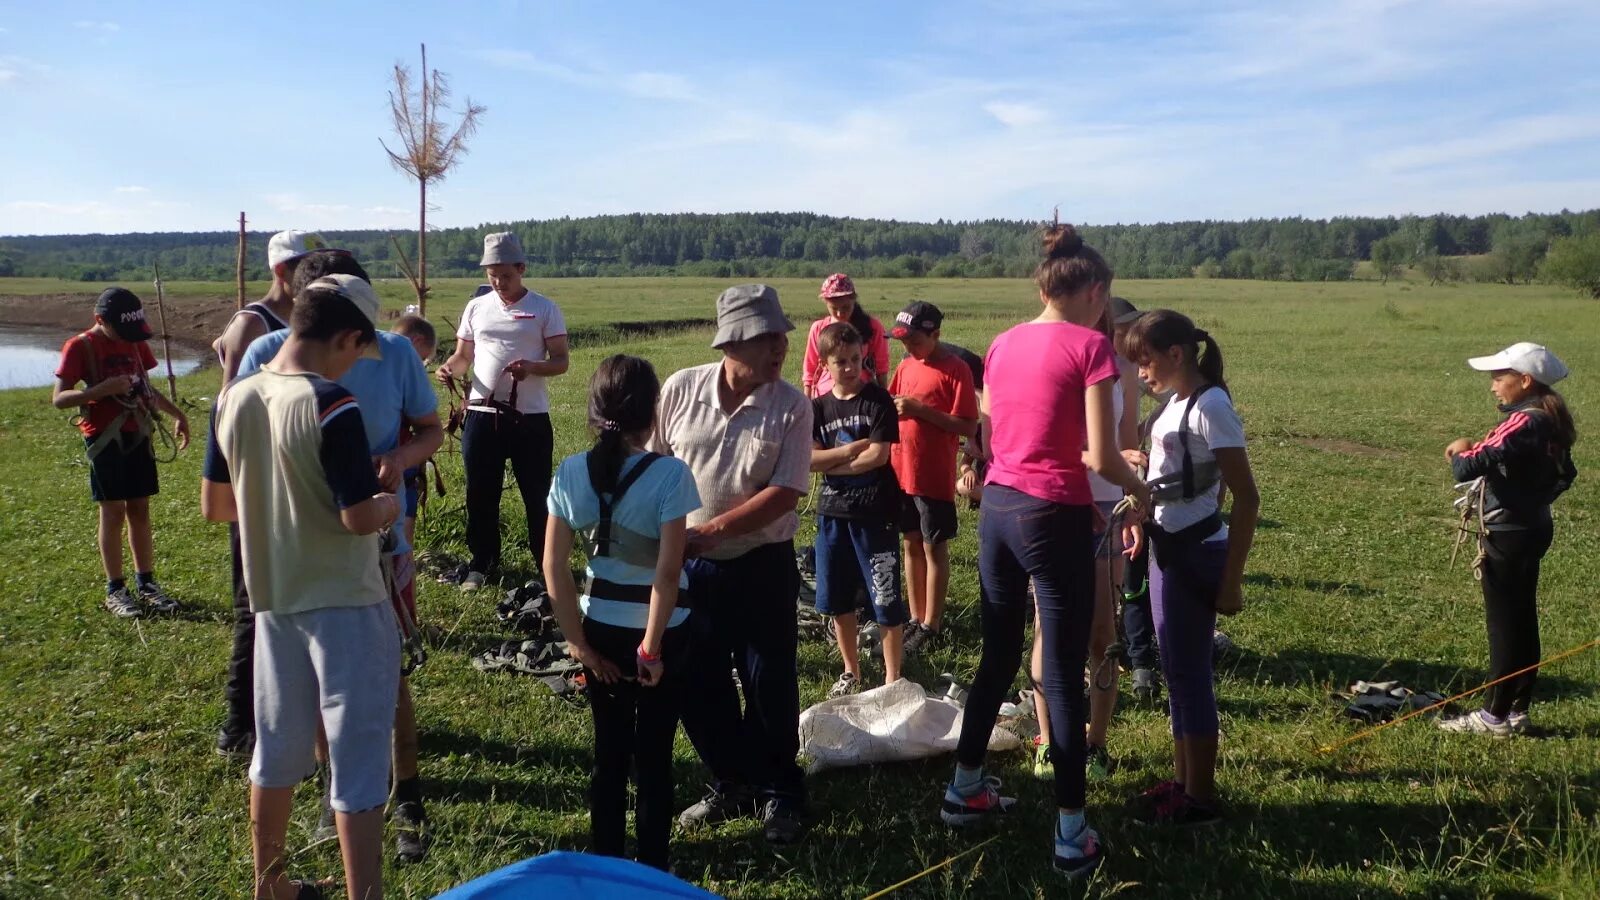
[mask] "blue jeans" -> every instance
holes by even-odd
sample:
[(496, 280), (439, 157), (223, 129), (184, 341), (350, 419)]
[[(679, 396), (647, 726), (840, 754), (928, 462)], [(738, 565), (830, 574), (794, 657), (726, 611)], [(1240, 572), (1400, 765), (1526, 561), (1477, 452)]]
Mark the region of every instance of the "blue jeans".
[(1023, 654), (1028, 579), (1033, 579), (1044, 649), (1043, 684), (1051, 721), (1050, 743), (1057, 806), (1073, 810), (1085, 806), (1086, 713), (1082, 680), (1094, 609), (1093, 518), (1091, 505), (1064, 505), (1040, 499), (998, 484), (986, 487), (978, 528), (980, 548), (982, 656), (965, 708), (957, 754), (961, 766), (981, 766), (1001, 703), (1014, 682)]
[[(686, 734), (716, 780), (725, 785), (754, 788), (761, 799), (778, 799), (801, 806), (805, 801), (804, 775), (797, 762), (799, 706), (797, 659), (798, 628), (796, 606), (800, 582), (792, 540), (765, 544), (731, 560), (690, 559), (685, 568), (695, 609), (687, 621), (692, 635), (682, 718)], [(742, 711), (731, 671), (736, 668), (746, 704)]]

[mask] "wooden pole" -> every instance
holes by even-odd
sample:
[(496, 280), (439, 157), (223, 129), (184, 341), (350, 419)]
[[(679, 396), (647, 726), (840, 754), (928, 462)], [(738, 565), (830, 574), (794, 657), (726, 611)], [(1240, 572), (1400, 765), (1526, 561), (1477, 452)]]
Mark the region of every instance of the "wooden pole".
[(246, 303), (245, 288), (246, 240), (246, 219), (245, 212), (241, 211), (239, 215), (239, 225), (236, 266), (236, 282), (237, 286), (236, 299), (236, 309), (242, 309)]
[(159, 272), (159, 265), (153, 261), (154, 283), (156, 290), (156, 301), (162, 332), (163, 353), (166, 363), (170, 399), (176, 405), (178, 401), (178, 396), (170, 346), (170, 340), (164, 310), (164, 292), (163, 285)]

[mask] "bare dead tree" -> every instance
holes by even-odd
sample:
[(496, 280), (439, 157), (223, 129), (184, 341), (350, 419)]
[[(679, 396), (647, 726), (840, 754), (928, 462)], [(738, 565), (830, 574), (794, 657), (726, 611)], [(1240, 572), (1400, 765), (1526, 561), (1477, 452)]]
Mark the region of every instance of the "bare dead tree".
[[(389, 93), (394, 129), (402, 151), (397, 152), (382, 144), (392, 164), (418, 183), (419, 191), (418, 259), (415, 274), (407, 272), (417, 296), (418, 309), (425, 317), (428, 288), (426, 263), (427, 195), (430, 183), (441, 181), (467, 151), (466, 141), (476, 132), (479, 117), (487, 109), (467, 101), (459, 112), (451, 107), (448, 80), (442, 73), (427, 68), (425, 43), (421, 48), (421, 80), (414, 88), (410, 69), (397, 61), (393, 70), (394, 89)], [(444, 120), (457, 116), (459, 120), (452, 131)]]

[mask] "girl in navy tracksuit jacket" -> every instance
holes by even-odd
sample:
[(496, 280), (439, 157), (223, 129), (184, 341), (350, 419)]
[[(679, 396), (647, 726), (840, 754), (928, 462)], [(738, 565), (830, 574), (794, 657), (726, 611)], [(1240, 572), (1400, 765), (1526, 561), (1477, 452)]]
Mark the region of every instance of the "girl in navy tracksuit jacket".
[[(1551, 387), (1567, 375), (1567, 367), (1543, 346), (1523, 341), (1492, 356), (1469, 359), (1471, 368), (1492, 372), (1491, 390), (1506, 418), (1478, 443), (1460, 438), (1445, 449), (1458, 483), (1484, 478), (1482, 586), (1486, 609), (1491, 679), (1500, 679), (1540, 661), (1536, 599), (1540, 562), (1553, 541), (1551, 502), (1571, 485), (1577, 474), (1570, 451), (1576, 437), (1574, 423), (1562, 397)], [(1528, 711), (1537, 669), (1497, 683), (1487, 691), (1484, 708), (1439, 722), (1444, 730), (1504, 736), (1529, 729)]]

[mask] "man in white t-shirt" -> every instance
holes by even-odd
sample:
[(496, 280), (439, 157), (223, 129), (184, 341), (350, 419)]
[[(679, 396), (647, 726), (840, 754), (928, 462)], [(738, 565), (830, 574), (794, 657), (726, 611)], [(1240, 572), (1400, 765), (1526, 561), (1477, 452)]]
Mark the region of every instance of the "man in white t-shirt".
[(546, 499), (551, 481), (553, 440), (546, 380), (568, 370), (568, 341), (562, 312), (553, 301), (523, 286), (527, 258), (514, 232), (487, 234), (481, 263), (493, 290), (472, 298), (463, 312), (454, 355), (437, 369), (440, 381), (470, 377), (470, 392), (461, 438), (466, 485), (467, 543), (472, 558), (451, 574), (464, 591), (476, 590), (500, 561), (500, 505), (506, 460), (510, 461), (526, 509), (530, 547), (536, 568), (542, 558), (546, 517)]

